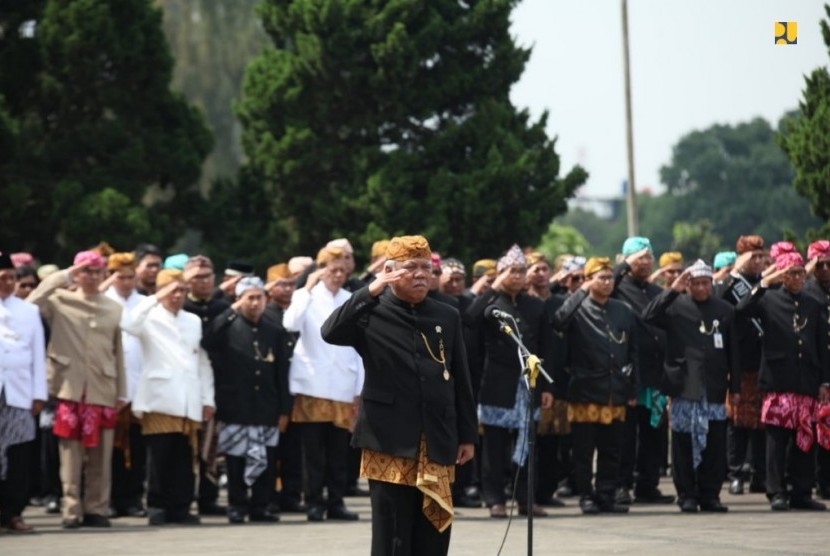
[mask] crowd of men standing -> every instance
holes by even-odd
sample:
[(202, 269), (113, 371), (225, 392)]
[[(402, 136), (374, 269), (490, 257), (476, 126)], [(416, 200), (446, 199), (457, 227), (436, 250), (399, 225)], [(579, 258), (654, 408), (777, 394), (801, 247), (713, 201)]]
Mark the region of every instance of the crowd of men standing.
[[(382, 555), (390, 542), (417, 542), (381, 519), (407, 497), (423, 498), (423, 524), (437, 536), (423, 550), (446, 553), (454, 506), (487, 506), (492, 519), (508, 517), (508, 500), (515, 495), (520, 513), (542, 517), (574, 495), (583, 514), (627, 513), (631, 504), (677, 504), (682, 512), (726, 512), (719, 496), (725, 481), (731, 493), (766, 492), (773, 510), (826, 508), (812, 497), (830, 498), (830, 240), (812, 242), (804, 258), (789, 241), (766, 246), (759, 236), (741, 236), (734, 251), (686, 264), (681, 253), (664, 253), (657, 262), (648, 238), (628, 237), (616, 260), (563, 255), (550, 262), (543, 254), (514, 245), (499, 258), (476, 261), (469, 276), (462, 261), (433, 254), (425, 238), (407, 236), (374, 244), (367, 270), (356, 276), (353, 248), (346, 239), (333, 240), (312, 257), (297, 257), (269, 268), (263, 281), (245, 263), (230, 263), (220, 279), (209, 257), (180, 254), (165, 257), (152, 244), (119, 253), (105, 245), (78, 253), (68, 269), (36, 264), (31, 255), (0, 253), (0, 526), (11, 532), (32, 532), (21, 514), (30, 501), (62, 514), (63, 528), (108, 527), (113, 516), (146, 516), (150, 525), (200, 522), (190, 507), (195, 499), (200, 515), (225, 515), (230, 523), (279, 520), (279, 512), (305, 512), (309, 521), (359, 519), (344, 505), (346, 495), (367, 494), (357, 487), (358, 475), (370, 479), (373, 514), (373, 551)], [(553, 375), (553, 384), (541, 379), (531, 401), (523, 372), (526, 360), (503, 328), (507, 323)], [(534, 501), (527, 500), (529, 433), (537, 434)], [(660, 492), (657, 483), (670, 466), (677, 496)], [(217, 504), (219, 470), (227, 477), (228, 507)], [(395, 389), (417, 375), (417, 394)], [(391, 364), (400, 382), (382, 377)]]

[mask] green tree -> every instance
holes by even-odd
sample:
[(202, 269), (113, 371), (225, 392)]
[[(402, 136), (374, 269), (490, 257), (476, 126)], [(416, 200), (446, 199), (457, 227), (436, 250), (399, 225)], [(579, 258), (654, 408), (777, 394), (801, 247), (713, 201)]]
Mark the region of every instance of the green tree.
[[(211, 146), (211, 138), (198, 111), (170, 89), (172, 60), (161, 29), (161, 12), (147, 0), (47, 0), (35, 11), (25, 2), (13, 4), (3, 13), (0, 49), (0, 75), (14, 62), (16, 78), (0, 81), (0, 93), (6, 98), (9, 114), (18, 123), (12, 160), (8, 161), (7, 177), (15, 210), (3, 224), (8, 244), (37, 253), (42, 259), (64, 261), (70, 253), (105, 239), (120, 248), (129, 249), (140, 241), (153, 241), (167, 247), (181, 234), (198, 199), (197, 183), (201, 164)], [(30, 64), (20, 67), (20, 59), (28, 59)], [(23, 90), (18, 83), (30, 85)]]
[(536, 244), (553, 216), (566, 210), (564, 201), (587, 176), (578, 166), (559, 179), (559, 158), (544, 131), (546, 116), (535, 122), (509, 102), (509, 90), (519, 77), (530, 52), (515, 46), (509, 33), (509, 15), (517, 0), (458, 1), (452, 0), (392, 0), (368, 3), (360, 0), (265, 0), (259, 10), (272, 44), (248, 68), (238, 113), (244, 127), (243, 145), (252, 167), (264, 178), (270, 213), (287, 231), (284, 247), (291, 252), (311, 252), (333, 236), (347, 235), (362, 249), (374, 239), (403, 232), (427, 234), (436, 250), (466, 260), (499, 253), (512, 243)]
[(759, 234), (769, 242), (780, 240), (788, 228), (798, 235), (802, 235), (809, 226), (817, 222), (809, 213), (809, 205), (792, 190), (793, 170), (784, 152), (776, 143), (776, 133), (765, 119), (757, 118), (751, 121), (734, 126), (716, 125), (702, 131), (695, 131), (684, 136), (674, 148), (671, 162), (661, 169), (661, 179), (668, 189), (658, 210), (641, 210), (641, 230), (646, 234), (665, 234), (673, 229), (666, 222), (698, 222), (705, 219), (712, 223), (712, 232), (732, 246), (739, 235)]
[[(826, 223), (825, 230), (830, 232), (830, 73), (825, 65), (814, 70), (809, 76), (805, 76), (805, 87), (797, 115), (784, 121), (782, 125), (779, 140), (795, 169), (795, 178), (792, 183), (796, 191), (808, 200), (813, 211), (817, 215)], [(821, 20), (820, 25), (825, 44), (830, 52), (830, 25), (827, 20)], [(830, 19), (830, 6), (825, 5), (825, 11)]]
[(712, 223), (705, 219), (695, 223), (683, 222), (675, 223), (672, 230), (673, 240), (671, 250), (683, 253), (684, 257), (690, 262), (699, 258), (711, 262), (717, 252), (723, 250), (721, 239), (712, 231)]
[(560, 255), (567, 253), (574, 255), (589, 256), (592, 254), (591, 247), (585, 237), (575, 228), (571, 226), (562, 225), (552, 222), (548, 228), (547, 232), (542, 236), (541, 241), (537, 249), (546, 255), (549, 261), (553, 261)]

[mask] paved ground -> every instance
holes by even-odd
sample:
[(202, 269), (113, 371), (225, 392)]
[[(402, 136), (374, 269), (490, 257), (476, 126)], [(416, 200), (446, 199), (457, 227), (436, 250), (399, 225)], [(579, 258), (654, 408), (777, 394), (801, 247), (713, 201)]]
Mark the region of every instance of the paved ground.
[[(534, 553), (542, 555), (565, 554), (655, 554), (677, 556), (689, 554), (697, 556), (763, 554), (830, 555), (830, 512), (804, 512), (772, 513), (762, 494), (731, 496), (724, 491), (722, 501), (730, 506), (730, 513), (721, 515), (681, 515), (676, 506), (633, 506), (630, 514), (623, 516), (581, 516), (575, 499), (568, 499), (566, 508), (551, 511), (551, 517), (534, 520)], [(201, 527), (148, 527), (145, 520), (126, 518), (114, 520), (112, 529), (63, 531), (58, 516), (45, 515), (41, 508), (28, 508), (24, 516), (38, 531), (37, 535), (23, 536), (0, 535), (0, 556), (142, 555), (165, 556), (244, 554), (311, 555), (369, 555), (370, 511), (368, 498), (349, 498), (346, 504), (361, 515), (360, 522), (309, 524), (302, 515), (284, 514), (280, 523), (271, 525), (250, 524), (231, 526), (222, 518), (204, 518)], [(453, 529), (450, 555), (496, 556), (508, 525), (506, 520), (490, 520), (485, 509), (460, 511)], [(527, 521), (516, 517), (511, 524), (502, 555), (527, 554)], [(674, 491), (667, 481), (661, 487), (665, 493)]]

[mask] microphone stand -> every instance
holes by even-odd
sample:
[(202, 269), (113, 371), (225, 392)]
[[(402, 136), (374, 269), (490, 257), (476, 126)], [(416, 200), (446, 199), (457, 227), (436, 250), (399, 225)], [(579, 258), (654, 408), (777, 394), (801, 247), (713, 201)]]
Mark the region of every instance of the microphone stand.
[(527, 433), (528, 452), (527, 457), (528, 476), (527, 483), (527, 510), (528, 518), (527, 541), (527, 556), (532, 556), (533, 550), (533, 512), (535, 488), (535, 443), (536, 429), (533, 417), (534, 396), (537, 379), (540, 373), (552, 385), (554, 381), (543, 368), (539, 357), (531, 353), (523, 343), (520, 337), (504, 319), (499, 318), (499, 329), (506, 334), (516, 343), (525, 362), (523, 373), (527, 381), (528, 389), (528, 418), (530, 422)]

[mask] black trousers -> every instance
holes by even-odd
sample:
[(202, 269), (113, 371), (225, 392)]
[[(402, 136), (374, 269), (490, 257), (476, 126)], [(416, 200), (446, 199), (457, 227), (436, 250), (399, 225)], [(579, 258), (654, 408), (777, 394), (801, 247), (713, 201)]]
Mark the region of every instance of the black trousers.
[[(652, 492), (658, 487), (660, 476), (660, 466), (663, 459), (661, 449), (665, 447), (665, 443), (661, 440), (661, 436), (667, 435), (667, 427), (665, 419), (656, 429), (650, 425), (651, 410), (642, 406), (627, 409), (620, 466), (619, 486), (628, 489), (634, 488), (636, 494), (646, 494)], [(636, 485), (635, 482), (635, 468), (636, 470)]]
[(7, 450), (7, 460), (6, 479), (0, 482), (0, 525), (6, 526), (12, 518), (20, 516), (28, 503), (29, 495), (29, 486), (31, 470), (29, 465), (33, 446), (32, 441), (9, 446)]
[[(581, 496), (596, 496), (608, 500), (613, 500), (619, 477), (621, 457), (621, 445), (625, 431), (625, 422), (614, 420), (611, 424), (605, 425), (597, 423), (572, 423), (572, 455), (576, 487)], [(593, 482), (593, 464), (595, 451), (597, 455), (597, 466), (595, 488)]]
[(144, 437), (141, 433), (141, 425), (137, 423), (131, 423), (129, 427), (129, 441), (130, 445), (129, 458), (129, 467), (125, 458), (125, 452), (118, 448), (113, 448), (112, 466), (111, 506), (117, 510), (124, 510), (136, 506), (141, 506), (144, 493), (144, 483), (146, 476), (146, 465), (147, 455)]
[[(489, 506), (506, 503), (505, 487), (509, 480), (509, 487), (513, 487), (513, 478), (517, 467), (512, 462), (512, 453), (516, 434), (516, 430), (493, 426), (483, 425), (484, 432), (482, 442), (482, 485), (485, 504)], [(518, 481), (515, 494), (516, 498), (520, 505), (527, 505), (527, 463), (519, 471)]]
[(165, 509), (168, 518), (176, 519), (186, 515), (193, 499), (194, 483), (193, 456), (188, 437), (179, 433), (145, 435), (145, 442), (148, 458), (148, 492), (147, 501), (149, 507)]
[(823, 490), (830, 490), (830, 450), (827, 450), (817, 445), (816, 450), (816, 484)]
[[(212, 476), (210, 472), (209, 467), (204, 460), (200, 456), (199, 461), (198, 501), (199, 508), (212, 506), (216, 504), (219, 496), (219, 488), (217, 478)], [(205, 441), (204, 436), (204, 429), (198, 430), (199, 445), (199, 449), (201, 449)], [(217, 440), (214, 438), (214, 442)]]
[[(766, 434), (764, 429), (754, 429), (736, 426), (730, 421), (727, 428), (727, 452), (729, 475), (730, 480), (739, 479), (745, 481), (752, 480), (764, 485), (766, 472)], [(751, 468), (752, 475), (746, 474), (746, 466), (747, 462)]]
[(304, 465), (301, 433), (296, 424), (290, 423), (285, 431), (279, 435), (279, 443), (276, 449), (277, 468), (281, 486), (277, 499), (278, 504), (294, 504), (302, 502), (303, 484), (303, 475)]
[(422, 510), (423, 498), (424, 494), (415, 487), (373, 480), (369, 480), (372, 514), (372, 556), (438, 556), (447, 554), (450, 540), (451, 526), (442, 533), (437, 530), (427, 519)]
[(709, 421), (709, 428), (706, 441), (706, 447), (702, 454), (702, 459), (697, 469), (694, 468), (692, 441), (691, 433), (672, 431), (672, 454), (673, 468), (672, 476), (679, 499), (691, 499), (699, 501), (710, 501), (719, 500), (719, 494), (726, 475), (726, 435), (727, 421)]
[(559, 455), (559, 440), (563, 437), (559, 435), (536, 436), (537, 471), (538, 469), (535, 493), (536, 500), (547, 500), (553, 496), (557, 488), (559, 480), (564, 477), (562, 467), (558, 457)]
[(267, 467), (256, 479), (249, 488), (245, 481), (244, 474), (246, 461), (245, 457), (240, 457), (228, 455), (225, 456), (227, 470), (228, 488), (228, 498), (229, 506), (238, 509), (244, 513), (257, 514), (263, 514), (266, 510), (276, 477), (276, 447), (266, 447)]
[(573, 473), (572, 450), (572, 433), (559, 436), (558, 445), (557, 461), (560, 469), (560, 473), (559, 486), (566, 485), (570, 487), (574, 494), (578, 494)]
[(787, 493), (787, 484), (792, 485), (791, 498), (800, 499), (811, 498), (814, 481), (815, 446), (807, 453), (800, 450), (795, 443), (796, 431), (776, 426), (766, 425), (766, 484), (768, 497)]
[(60, 478), (60, 462), (58, 444), (58, 438), (54, 435), (51, 427), (40, 429), (40, 451), (39, 455), (41, 496), (48, 500), (59, 500), (62, 494), (62, 484)]
[[(343, 506), (343, 500), (347, 484), (347, 465), (348, 431), (334, 426), (330, 421), (326, 423), (295, 423), (301, 434), (304, 453), (306, 459), (307, 483), (307, 503), (309, 507), (317, 507), (325, 505), (329, 508), (335, 508)], [(323, 489), (324, 485), (329, 495), (326, 503), (323, 498)]]

